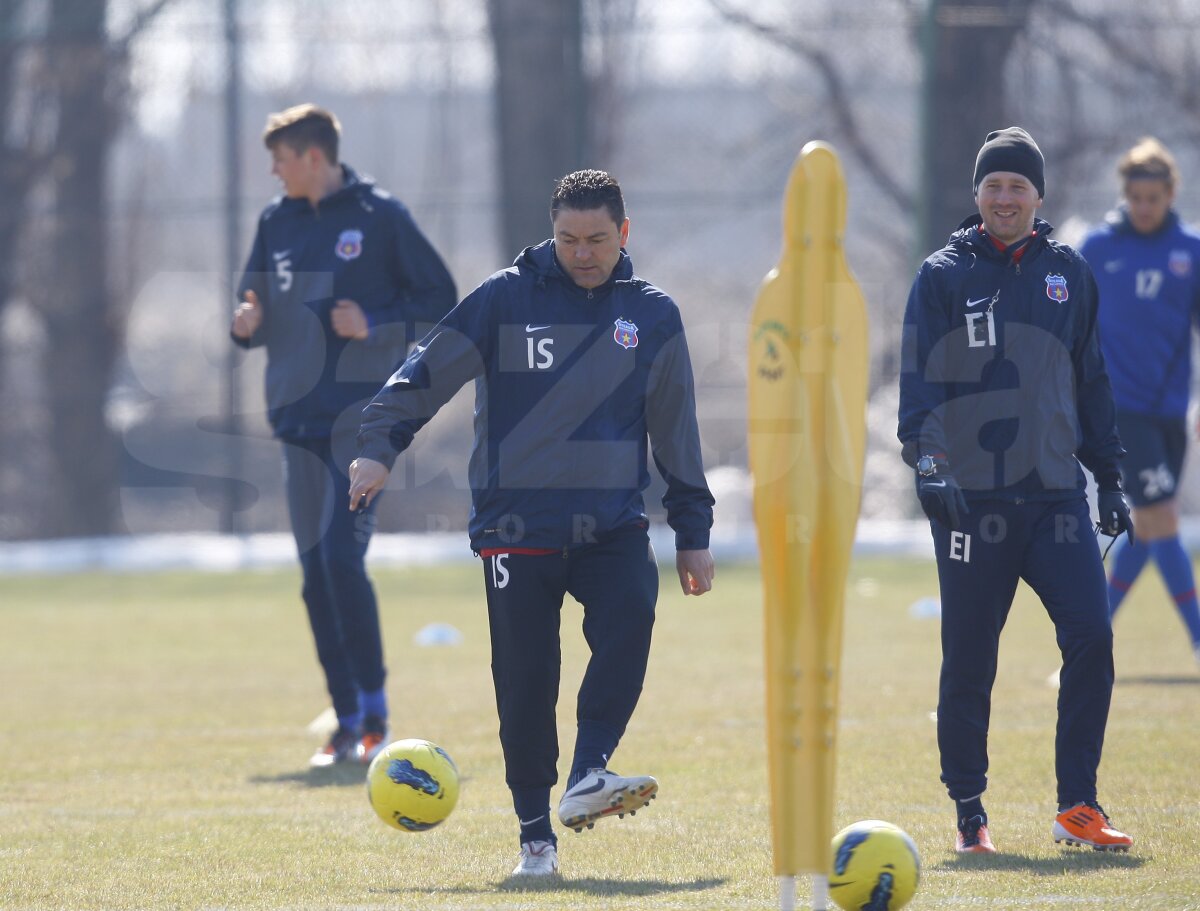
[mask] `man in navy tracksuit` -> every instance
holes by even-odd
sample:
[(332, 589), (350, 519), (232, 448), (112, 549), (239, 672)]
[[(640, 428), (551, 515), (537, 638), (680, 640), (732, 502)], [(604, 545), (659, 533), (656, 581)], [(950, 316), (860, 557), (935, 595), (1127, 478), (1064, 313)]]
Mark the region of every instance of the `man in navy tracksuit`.
[(1186, 418), (1190, 393), (1193, 329), (1200, 317), (1200, 233), (1181, 222), (1172, 208), (1179, 173), (1173, 156), (1157, 139), (1145, 138), (1124, 154), (1117, 169), (1122, 181), (1123, 204), (1086, 238), (1080, 250), (1093, 269), (1101, 294), (1099, 317), (1100, 342), (1111, 375), (1121, 437), (1129, 452), (1122, 465), (1124, 485), (1129, 494), (1138, 531), (1137, 545), (1117, 545), (1108, 584), (1110, 612), (1114, 614), (1147, 561), (1153, 557), (1183, 621), (1195, 656), (1200, 661), (1200, 607), (1191, 560), (1179, 539), (1178, 485), (1186, 453), (1188, 433)]
[(560, 673), (559, 614), (567, 592), (584, 606), (583, 632), (592, 652), (578, 696), (576, 745), (566, 792), (558, 805), (561, 823), (578, 831), (601, 818), (635, 812), (656, 795), (658, 783), (650, 776), (619, 776), (606, 768), (638, 701), (646, 668), (658, 588), (657, 566), (648, 539), (642, 492), (648, 484), (648, 447), (668, 487), (663, 500), (675, 536), (677, 569), (684, 593), (700, 595), (710, 589), (714, 569), (708, 546), (713, 502), (704, 477), (695, 412), (692, 371), (679, 311), (669, 296), (635, 275), (624, 248), (629, 226), (618, 182), (603, 171), (585, 170), (561, 179), (550, 204), (554, 238), (522, 252), (512, 268), (496, 273), (460, 303), (424, 340), (366, 409), (358, 457), (351, 467), (350, 502), (369, 504), (383, 487), (392, 463), (417, 432), (465, 382), (475, 380), (475, 443), (469, 467), (473, 499), (469, 528), (472, 547), (483, 559), (492, 643), (492, 667), (507, 776), (520, 826), (521, 856), (513, 875), (545, 876), (558, 873), (556, 842), (549, 818), (549, 794), (557, 779), (558, 746), (555, 715)]
[(310, 763), (317, 768), (352, 758), (367, 763), (387, 741), (387, 711), (385, 671), (376, 598), (363, 562), (375, 521), (371, 509), (351, 517), (346, 507), (346, 477), (362, 408), (405, 356), (411, 324), (433, 324), (452, 308), (456, 299), (454, 284), (443, 263), (402, 204), (338, 162), (339, 124), (330, 112), (302, 104), (270, 117), (264, 139), (285, 192), (263, 210), (241, 286), (242, 302), (233, 316), (232, 338), (243, 347), (267, 346), (266, 394), (273, 433), (282, 441), (288, 506), (303, 572), (303, 597), (338, 724), (328, 743), (314, 754)]
[(1133, 840), (1113, 828), (1097, 802), (1096, 779), (1113, 684), (1112, 638), (1100, 552), (1090, 526), (1082, 463), (1096, 478), (1101, 531), (1111, 536), (1133, 531), (1121, 490), (1119, 460), (1124, 453), (1117, 434), (1112, 393), (1096, 331), (1097, 291), (1089, 266), (1075, 250), (1049, 239), (1051, 225), (1034, 217), (1044, 195), (1044, 165), (1040, 150), (1026, 132), (1016, 127), (990, 133), (977, 158), (973, 185), (979, 214), (963, 222), (945, 247), (924, 261), (912, 289), (905, 314), (898, 432), (906, 462), (915, 469), (920, 503), (931, 521), (942, 599), (942, 662), (937, 722), (943, 781), (956, 805), (958, 851), (994, 853), (981, 798), (987, 783), (987, 736), (999, 638), (1019, 580), (1024, 579), (1041, 599), (1054, 625), (1062, 658), (1056, 743), (1057, 815), (1053, 828), (1054, 840), (1126, 851)]

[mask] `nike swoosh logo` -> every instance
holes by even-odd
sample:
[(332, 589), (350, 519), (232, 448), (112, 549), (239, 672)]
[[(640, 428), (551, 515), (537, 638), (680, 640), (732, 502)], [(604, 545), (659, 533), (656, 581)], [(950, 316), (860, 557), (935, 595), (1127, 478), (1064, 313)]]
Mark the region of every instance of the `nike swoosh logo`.
[(545, 814), (540, 816), (529, 820), (521, 819), (519, 817), (519, 824), (522, 826), (529, 826), (545, 818)]
[(290, 253), (290, 249), (279, 252), (272, 253), (273, 258), (278, 261), (288, 257)]
[(943, 480), (939, 481), (926, 481), (923, 486), (930, 487), (945, 487), (947, 483)]
[(569, 796), (575, 797), (595, 793), (601, 790), (605, 787), (605, 782), (603, 778), (599, 778), (594, 785), (586, 789), (580, 790), (575, 790), (571, 791)]
[(539, 331), (551, 328), (551, 324), (540, 326), (534, 326), (527, 324), (524, 330), (528, 333)]
[(1120, 270), (1123, 266), (1123, 260), (1115, 260), (1106, 262), (1104, 266), (1105, 272), (1114, 273)]
[(976, 300), (968, 300), (966, 303), (966, 307), (970, 308), (978, 305), (988, 301), (992, 298), (986, 296)]

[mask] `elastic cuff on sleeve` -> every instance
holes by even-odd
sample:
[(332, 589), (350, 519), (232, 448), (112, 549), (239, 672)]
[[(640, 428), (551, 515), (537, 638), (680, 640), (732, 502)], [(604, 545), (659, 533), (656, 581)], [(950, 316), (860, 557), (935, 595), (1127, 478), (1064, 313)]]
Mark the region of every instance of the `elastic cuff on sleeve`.
[(688, 550), (705, 550), (709, 548), (710, 533), (708, 529), (691, 531), (677, 531), (675, 535), (675, 547), (677, 551)]
[(389, 447), (384, 445), (369, 444), (361, 447), (358, 453), (359, 457), (373, 460), (385, 465), (389, 471), (393, 468), (395, 462), (399, 454)]

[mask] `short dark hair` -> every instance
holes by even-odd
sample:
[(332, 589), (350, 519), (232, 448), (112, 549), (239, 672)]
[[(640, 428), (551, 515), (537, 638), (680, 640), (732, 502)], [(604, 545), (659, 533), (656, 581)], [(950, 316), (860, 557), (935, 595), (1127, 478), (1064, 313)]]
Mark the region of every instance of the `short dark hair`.
[(561, 209), (590, 210), (604, 207), (619, 227), (625, 221), (626, 213), (622, 194), (618, 181), (604, 170), (584, 169), (567, 174), (558, 181), (551, 202), (550, 211), (552, 222)]
[(285, 143), (299, 155), (314, 145), (321, 150), (330, 164), (337, 164), (340, 132), (340, 125), (334, 113), (310, 103), (306, 103), (291, 107), (281, 112), (270, 114), (263, 136), (264, 145), (270, 150), (280, 143)]

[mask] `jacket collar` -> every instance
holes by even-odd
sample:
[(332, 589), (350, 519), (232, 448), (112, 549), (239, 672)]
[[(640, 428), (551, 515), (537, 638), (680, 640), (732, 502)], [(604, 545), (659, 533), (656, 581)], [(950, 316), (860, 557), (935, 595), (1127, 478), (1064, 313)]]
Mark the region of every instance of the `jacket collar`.
[(1159, 229), (1149, 234), (1144, 235), (1134, 229), (1129, 220), (1127, 206), (1121, 205), (1107, 214), (1105, 218), (1106, 223), (1110, 225), (1115, 233), (1132, 236), (1153, 237), (1159, 237), (1175, 229), (1179, 221), (1178, 215), (1174, 209), (1169, 209), (1165, 218)]
[[(364, 190), (369, 192), (374, 186), (373, 182), (369, 177), (361, 176), (351, 167), (342, 163), (343, 184), (340, 188), (322, 199), (320, 203), (320, 209), (325, 210), (347, 199), (358, 197)], [(280, 197), (279, 207), (284, 210), (296, 212), (313, 210), (307, 198)]]
[[(1000, 262), (1009, 262), (1014, 251), (1011, 247), (1003, 251), (997, 249), (989, 236), (980, 229), (982, 217), (977, 213), (962, 221), (949, 240), (949, 246), (964, 245), (980, 257)], [(1052, 225), (1039, 217), (1034, 217), (1034, 233), (1027, 243), (1017, 242), (1027, 248), (1022, 257), (1032, 257), (1045, 246), (1048, 236), (1054, 229)]]
[(549, 279), (560, 281), (568, 290), (584, 294), (610, 291), (618, 281), (630, 281), (633, 277), (632, 261), (626, 251), (622, 249), (617, 263), (609, 277), (603, 284), (592, 289), (581, 288), (564, 272), (558, 262), (553, 238), (539, 244), (525, 248), (514, 261), (515, 266), (531, 270), (537, 277), (540, 284)]

